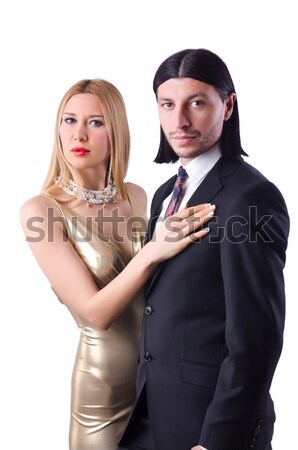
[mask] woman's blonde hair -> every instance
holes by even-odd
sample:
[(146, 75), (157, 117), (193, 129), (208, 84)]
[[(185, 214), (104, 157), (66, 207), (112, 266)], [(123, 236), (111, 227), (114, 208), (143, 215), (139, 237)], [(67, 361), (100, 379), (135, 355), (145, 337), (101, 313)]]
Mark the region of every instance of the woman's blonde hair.
[(71, 178), (74, 180), (77, 186), (79, 197), (84, 187), (82, 180), (77, 170), (68, 163), (64, 156), (60, 139), (60, 126), (63, 112), (67, 103), (71, 97), (77, 94), (87, 93), (95, 95), (98, 99), (102, 108), (108, 136), (111, 153), (110, 158), (110, 170), (115, 182), (116, 187), (119, 193), (123, 198), (127, 198), (124, 183), (124, 179), (126, 175), (127, 171), (130, 149), (130, 136), (125, 105), (122, 96), (116, 87), (108, 81), (100, 79), (89, 79), (79, 81), (75, 84), (67, 91), (62, 99), (57, 113), (54, 142), (53, 150), (49, 170), (42, 188), (42, 192), (53, 193), (57, 188), (57, 179), (59, 179), (59, 185), (67, 184)]

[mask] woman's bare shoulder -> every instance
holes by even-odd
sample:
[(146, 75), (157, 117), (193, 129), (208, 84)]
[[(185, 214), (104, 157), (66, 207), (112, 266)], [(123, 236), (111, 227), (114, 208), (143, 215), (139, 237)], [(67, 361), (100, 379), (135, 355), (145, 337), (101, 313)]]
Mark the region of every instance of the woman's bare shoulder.
[(38, 216), (45, 217), (48, 215), (48, 209), (54, 207), (49, 197), (45, 195), (40, 194), (31, 198), (21, 205), (20, 210), (20, 219), (22, 223), (30, 218)]

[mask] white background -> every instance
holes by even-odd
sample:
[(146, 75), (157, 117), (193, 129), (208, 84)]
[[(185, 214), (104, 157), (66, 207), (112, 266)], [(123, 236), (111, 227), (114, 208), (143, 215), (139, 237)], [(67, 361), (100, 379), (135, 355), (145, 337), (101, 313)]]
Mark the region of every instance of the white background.
[(159, 127), (154, 96), (151, 87), (154, 74), (159, 64), (169, 55), (185, 48), (208, 48), (222, 57), (230, 69), (238, 95), (243, 148), (250, 154), (248, 161), (259, 169), (279, 187), (287, 202), (292, 222), (286, 270), (287, 314), (284, 348), (272, 387), (277, 415), (273, 450), (293, 449), (297, 444), (297, 349), (294, 342), (297, 338), (297, 301), (294, 283), (294, 259), (297, 249), (297, 172), (294, 161), (297, 151), (297, 24), (293, 1), (246, 1), (169, 0), (134, 1), (98, 0), (46, 2), (17, 0), (0, 6), (1, 84), (0, 108), (1, 120), (1, 191), (2, 195), (1, 230), (1, 295), (0, 446), (6, 450), (66, 450), (69, 414), (70, 379), (78, 338), (76, 327), (67, 310), (57, 300), (30, 252), (19, 225), (18, 213), (22, 202), (39, 192), (48, 166), (52, 145), (56, 111), (62, 95), (72, 84), (81, 79), (98, 77), (108, 79), (120, 89), (126, 102), (132, 137), (132, 153), (127, 180), (140, 184), (146, 189), (150, 200), (155, 189), (177, 170), (172, 166), (158, 166), (153, 163), (159, 140)]

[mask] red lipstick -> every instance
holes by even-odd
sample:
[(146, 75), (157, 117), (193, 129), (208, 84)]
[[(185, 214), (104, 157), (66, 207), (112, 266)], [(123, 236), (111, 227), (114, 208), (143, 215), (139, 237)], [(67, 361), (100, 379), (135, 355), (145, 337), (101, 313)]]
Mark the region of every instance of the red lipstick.
[(91, 151), (87, 149), (82, 147), (77, 147), (75, 148), (74, 148), (70, 151), (73, 153), (77, 156), (83, 156), (89, 153)]

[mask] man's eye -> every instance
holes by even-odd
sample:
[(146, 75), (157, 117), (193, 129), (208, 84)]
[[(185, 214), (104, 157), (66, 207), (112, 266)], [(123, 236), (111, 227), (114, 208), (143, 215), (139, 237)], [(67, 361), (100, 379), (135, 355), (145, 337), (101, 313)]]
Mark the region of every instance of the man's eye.
[(164, 108), (167, 109), (171, 108), (172, 104), (171, 102), (165, 102), (164, 104), (163, 102), (161, 106)]
[(199, 106), (203, 105), (203, 102), (200, 100), (196, 100), (192, 102), (191, 105), (192, 106), (196, 107)]

